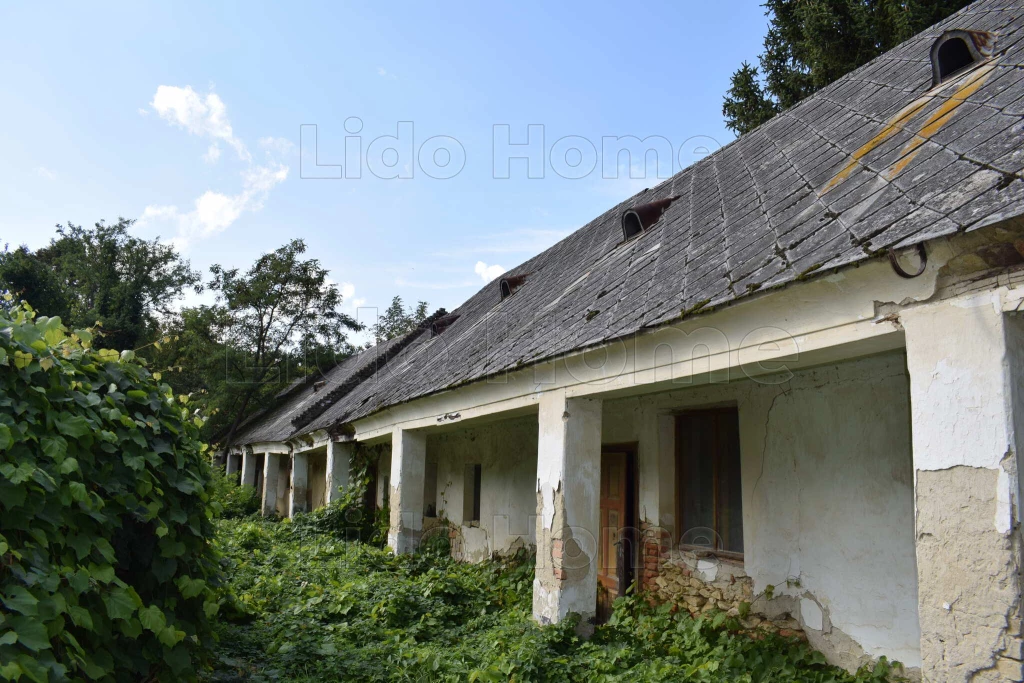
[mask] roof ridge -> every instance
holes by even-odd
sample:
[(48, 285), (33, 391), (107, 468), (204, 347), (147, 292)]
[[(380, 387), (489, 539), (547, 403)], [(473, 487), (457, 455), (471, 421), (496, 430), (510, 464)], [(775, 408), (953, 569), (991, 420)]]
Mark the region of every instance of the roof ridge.
[(440, 308), (422, 321), (412, 330), (391, 345), (379, 344), (372, 348), (378, 349), (382, 346), (387, 346), (373, 360), (329, 392), (323, 397), (298, 414), (291, 422), (296, 431), (301, 429), (313, 421), (356, 387), (386, 365), (390, 359), (399, 354), (410, 344), (430, 328), (435, 321), (448, 315), (446, 309)]

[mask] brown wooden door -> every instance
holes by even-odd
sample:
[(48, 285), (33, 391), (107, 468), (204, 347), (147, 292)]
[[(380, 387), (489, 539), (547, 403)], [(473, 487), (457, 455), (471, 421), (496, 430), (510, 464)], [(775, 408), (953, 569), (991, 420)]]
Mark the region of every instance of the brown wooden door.
[(622, 580), (624, 573), (620, 563), (622, 559), (618, 544), (623, 538), (623, 529), (630, 526), (628, 475), (629, 460), (627, 452), (603, 452), (601, 464), (600, 506), (600, 530), (598, 554), (598, 618), (603, 621), (610, 615), (612, 602), (625, 590)]

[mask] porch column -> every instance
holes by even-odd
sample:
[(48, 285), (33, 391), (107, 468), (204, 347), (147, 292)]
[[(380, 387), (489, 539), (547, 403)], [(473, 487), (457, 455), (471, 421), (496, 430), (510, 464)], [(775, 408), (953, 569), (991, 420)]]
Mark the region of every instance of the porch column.
[(601, 445), (601, 401), (597, 399), (567, 398), (561, 391), (542, 394), (539, 404), (537, 547), (537, 563), (533, 592), (533, 616), (539, 623), (556, 623), (572, 612), (580, 613), (584, 624), (596, 613), (597, 587), (597, 539), (599, 535), (599, 504)]
[(327, 445), (326, 476), (326, 503), (330, 504), (340, 499), (344, 492), (349, 486), (350, 464), (355, 445), (351, 443), (344, 443), (329, 441)]
[(307, 505), (308, 473), (308, 454), (295, 452), (292, 456), (290, 491), (288, 516), (293, 517), (298, 513), (308, 512)]
[(277, 509), (278, 487), (280, 483), (280, 469), (281, 454), (277, 453), (266, 453), (265, 458), (263, 474), (264, 478), (263, 495), (261, 509), (263, 516), (271, 516), (276, 515)]
[(263, 458), (262, 454), (257, 455), (248, 448), (244, 448), (242, 457), (241, 482), (242, 486), (250, 486), (254, 487), (256, 484), (255, 480), (256, 458)]
[(1018, 456), (1024, 435), (1024, 326), (1018, 315), (1004, 313), (1000, 290), (990, 290), (905, 311), (900, 315), (905, 328), (910, 385), (913, 455), (914, 461), (919, 615), (921, 630), (922, 675), (925, 681), (1022, 680), (1021, 606)]
[(228, 477), (231, 477), (237, 470), (237, 455), (229, 451), (226, 455), (225, 460), (225, 472)]
[(426, 434), (421, 431), (409, 431), (396, 427), (393, 432), (392, 441), (391, 476), (389, 548), (397, 554), (411, 553), (418, 547), (423, 525), (423, 502), (426, 444)]

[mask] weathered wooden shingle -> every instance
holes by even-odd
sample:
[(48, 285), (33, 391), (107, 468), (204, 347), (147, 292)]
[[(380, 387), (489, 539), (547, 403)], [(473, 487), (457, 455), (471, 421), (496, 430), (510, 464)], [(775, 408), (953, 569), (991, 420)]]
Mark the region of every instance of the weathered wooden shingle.
[[(811, 275), (871, 258), (890, 247), (903, 247), (1024, 213), (1024, 39), (1024, 3), (1019, 0), (981, 0), (824, 89), (769, 122), (667, 180), (614, 207), (540, 255), (513, 269), (509, 275), (530, 274), (516, 294), (501, 301), (497, 283), (490, 283), (456, 311), (461, 317), (439, 337), (421, 336), (370, 379), (358, 385), (297, 432), (308, 432), (363, 417), (383, 408), (621, 337)], [(955, 28), (996, 32), (996, 53), (991, 60), (933, 90), (929, 49), (942, 31)], [(303, 389), (276, 413), (254, 421), (244, 436), (248, 440), (287, 439), (291, 418), (316, 398)], [(670, 196), (679, 197), (650, 230), (622, 244), (621, 215), (629, 207)], [(348, 377), (354, 368), (344, 364), (336, 372)]]

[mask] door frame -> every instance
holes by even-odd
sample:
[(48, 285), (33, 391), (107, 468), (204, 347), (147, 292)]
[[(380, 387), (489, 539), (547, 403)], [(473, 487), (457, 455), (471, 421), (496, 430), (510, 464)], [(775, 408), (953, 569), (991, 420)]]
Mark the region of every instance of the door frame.
[[(639, 519), (639, 483), (637, 454), (638, 450), (638, 442), (633, 442), (602, 443), (601, 450), (602, 457), (605, 453), (624, 453), (626, 457), (626, 490), (627, 498), (625, 506), (627, 517), (622, 528), (626, 529), (632, 551), (631, 556), (624, 562), (618, 562), (618, 571), (619, 593), (621, 597), (630, 586), (635, 586), (638, 580), (637, 563), (641, 559)], [(600, 494), (597, 502), (600, 509)]]

